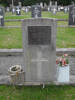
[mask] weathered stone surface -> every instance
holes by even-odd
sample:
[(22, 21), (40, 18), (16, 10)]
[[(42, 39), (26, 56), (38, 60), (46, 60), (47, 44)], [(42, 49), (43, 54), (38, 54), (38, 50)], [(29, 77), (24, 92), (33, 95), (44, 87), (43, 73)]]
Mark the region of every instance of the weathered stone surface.
[(0, 7), (0, 26), (4, 26), (4, 14), (3, 7)]
[(31, 17), (32, 16), (34, 18), (42, 17), (41, 16), (41, 6), (39, 5), (33, 5), (31, 9), (32, 13)]
[[(55, 64), (56, 60), (56, 23), (55, 19), (48, 19), (42, 18), (38, 18), (36, 19), (28, 19), (23, 21), (23, 44), (24, 50), (25, 64), (26, 70), (25, 68), (26, 74), (26, 81), (34, 81), (32, 82), (40, 81), (42, 82), (47, 81), (45, 82), (49, 81), (53, 81), (52, 82), (56, 80), (56, 62)], [(43, 27), (48, 29), (50, 29), (45, 32), (43, 32)], [(30, 41), (30, 43), (28, 37), (30, 37), (30, 38), (33, 42)], [(32, 31), (27, 30), (30, 28), (28, 27), (32, 27), (29, 29)], [(36, 31), (32, 28), (34, 27), (36, 30)], [(30, 34), (32, 36), (27, 36)], [(39, 26), (41, 28), (38, 28)], [(35, 28), (36, 26), (37, 28)], [(48, 38), (48, 42), (47, 40)], [(36, 41), (37, 39), (37, 43)]]
[(75, 25), (75, 5), (71, 5), (73, 6), (70, 6), (69, 13), (69, 25)]

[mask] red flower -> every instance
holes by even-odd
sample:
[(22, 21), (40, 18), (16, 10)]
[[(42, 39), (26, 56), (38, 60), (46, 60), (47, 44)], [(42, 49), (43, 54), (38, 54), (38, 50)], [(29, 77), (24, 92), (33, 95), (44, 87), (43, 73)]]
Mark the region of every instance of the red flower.
[(69, 54), (64, 54), (64, 57), (67, 57), (68, 55)]

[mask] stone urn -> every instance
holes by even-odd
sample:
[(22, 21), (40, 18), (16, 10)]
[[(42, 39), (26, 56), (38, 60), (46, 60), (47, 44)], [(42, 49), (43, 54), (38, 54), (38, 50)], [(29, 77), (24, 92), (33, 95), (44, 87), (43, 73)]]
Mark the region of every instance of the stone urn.
[(11, 80), (11, 83), (15, 85), (23, 85), (25, 80), (25, 73), (20, 65), (13, 65), (15, 66), (11, 66), (8, 70)]

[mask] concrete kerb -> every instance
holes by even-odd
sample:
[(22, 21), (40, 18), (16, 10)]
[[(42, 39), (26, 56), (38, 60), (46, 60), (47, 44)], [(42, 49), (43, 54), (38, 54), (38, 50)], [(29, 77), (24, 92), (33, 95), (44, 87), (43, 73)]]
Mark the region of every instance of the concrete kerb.
[[(23, 55), (23, 49), (0, 49), (0, 56), (18, 56)], [(75, 48), (57, 48), (56, 51), (56, 55), (61, 55), (65, 53), (69, 54), (71, 56), (75, 56)]]

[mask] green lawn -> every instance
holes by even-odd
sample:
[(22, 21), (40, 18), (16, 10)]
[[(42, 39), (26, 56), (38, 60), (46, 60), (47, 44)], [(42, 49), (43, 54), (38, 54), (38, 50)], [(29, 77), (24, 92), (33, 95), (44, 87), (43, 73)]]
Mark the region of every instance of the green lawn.
[[(61, 19), (68, 19), (68, 15), (70, 14), (66, 13), (68, 14), (64, 14), (64, 12), (59, 12), (55, 15), (54, 15), (50, 12), (44, 12), (46, 11), (42, 12), (42, 17), (54, 18)], [(29, 12), (30, 13), (26, 13), (22, 12), (22, 16), (16, 16), (16, 14), (12, 15), (12, 13), (10, 12), (5, 14), (5, 19), (18, 19), (31, 18), (31, 13)]]
[[(20, 28), (0, 28), (0, 48), (22, 48), (22, 29)], [(57, 30), (56, 45), (57, 48), (75, 48), (75, 28), (68, 28), (58, 27)], [(63, 19), (61, 18), (66, 19), (68, 19), (68, 14), (64, 14), (64, 12), (59, 12), (55, 15), (51, 14), (53, 13), (47, 12), (42, 12), (42, 16), (44, 17), (53, 18)], [(30, 18), (31, 16), (30, 12), (27, 14), (23, 12), (22, 11), (22, 16), (18, 16), (14, 15), (12, 17), (12, 13), (6, 13), (5, 15), (5, 19), (19, 19)], [(22, 26), (22, 22), (5, 22), (5, 26)], [(68, 22), (64, 21), (61, 21), (57, 22), (57, 25), (68, 25)]]
[[(0, 28), (0, 48), (22, 48), (22, 29), (20, 28)], [(75, 28), (60, 28), (60, 26), (57, 30), (57, 34), (56, 43), (57, 48), (75, 48)]]
[(19, 28), (7, 28), (3, 29), (5, 28), (0, 28), (0, 48), (22, 48), (22, 30)]
[(43, 90), (42, 86), (32, 86), (30, 87), (31, 86), (27, 87), (24, 86), (20, 87), (16, 86), (18, 87), (8, 86), (0, 86), (0, 100), (75, 100), (75, 87), (73, 86), (46, 86)]

